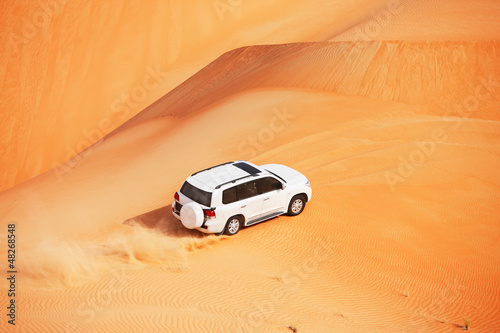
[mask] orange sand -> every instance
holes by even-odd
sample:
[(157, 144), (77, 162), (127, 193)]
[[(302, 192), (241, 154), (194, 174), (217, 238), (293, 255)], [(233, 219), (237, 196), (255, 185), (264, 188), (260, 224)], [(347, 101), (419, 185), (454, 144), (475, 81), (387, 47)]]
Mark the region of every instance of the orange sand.
[[(0, 193), (0, 237), (5, 241), (8, 222), (18, 225), (18, 331), (53, 332), (167, 331), (176, 332), (291, 332), (292, 326), (299, 332), (460, 332), (465, 318), (469, 318), (472, 332), (496, 332), (500, 323), (500, 250), (500, 183), (499, 48), (495, 1), (450, 1), (456, 20), (451, 20), (438, 4), (424, 8), (402, 0), (401, 17), (424, 20), (426, 28), (416, 29), (409, 19), (397, 19), (376, 38), (349, 41), (348, 36), (374, 11), (388, 4), (335, 3), (345, 14), (338, 23), (330, 17), (305, 24), (307, 19), (330, 8), (326, 2), (314, 7), (297, 1), (288, 6), (269, 1), (276, 15), (265, 13), (253, 19), (260, 6), (243, 3), (240, 16), (229, 23), (238, 26), (225, 35), (215, 22), (210, 34), (215, 46), (205, 54), (196, 48), (196, 34), (180, 38), (191, 45), (180, 58), (171, 80), (134, 110), (124, 125), (114, 122), (107, 137), (59, 167)], [(302, 215), (292, 218), (284, 216), (244, 229), (235, 237), (206, 236), (184, 229), (165, 207), (188, 175), (202, 168), (232, 159), (247, 159), (257, 164), (282, 163), (297, 169), (309, 177), (315, 194)], [(81, 139), (69, 129), (84, 129), (105, 117), (106, 100), (141, 76), (137, 63), (114, 60), (114, 66), (90, 75), (83, 88), (74, 64), (58, 73), (68, 75), (64, 84), (55, 78), (40, 74), (59, 107), (40, 106), (38, 114), (19, 116), (3, 144), (9, 147), (3, 156), (24, 156), (30, 144), (44, 160), (37, 169), (26, 159), (6, 159), (5, 188), (50, 168), (50, 159), (64, 155), (64, 146)], [(37, 101), (27, 97), (38, 90), (30, 85), (20, 90), (13, 86), (2, 106), (2, 115), (17, 115), (16, 103)], [(134, 7), (119, 12), (112, 25), (134, 17), (133, 32), (144, 21), (162, 22), (161, 13), (125, 14)], [(58, 122), (49, 140), (35, 134), (43, 120)], [(128, 43), (152, 58), (147, 46), (138, 44), (117, 37), (116, 45)], [(33, 136), (27, 145), (21, 141), (23, 126), (33, 126)], [(301, 43), (234, 48), (242, 45), (308, 41)], [(69, 111), (61, 107), (72, 100), (84, 100)], [(168, 44), (155, 51), (168, 61)], [(190, 15), (205, 14), (200, 1)], [(455, 33), (460, 18), (468, 33)], [(4, 81), (17, 79), (13, 72), (4, 72)], [(203, 68), (212, 56), (229, 51)], [(30, 71), (26, 63), (13, 71)], [(336, 42), (310, 42), (331, 37)], [(271, 31), (283, 31), (279, 36), (268, 37)], [(134, 68), (134, 74), (124, 74), (124, 68)], [(3, 319), (0, 330), (11, 329)], [(485, 28), (476, 30), (478, 20)], [(7, 270), (2, 259), (0, 271)], [(180, 83), (198, 69), (202, 70)]]
[(378, 0), (369, 5), (362, 1), (319, 0), (312, 5), (302, 0), (285, 0), (260, 2), (238, 0), (192, 1), (130, 1), (42, 0), (34, 2), (7, 0), (0, 3), (0, 46), (0, 109), (1, 157), (0, 190), (6, 189), (42, 173), (67, 160), (165, 94), (226, 51), (246, 45), (322, 40), (347, 28), (360, 15), (368, 15), (371, 10), (383, 4), (384, 0)]

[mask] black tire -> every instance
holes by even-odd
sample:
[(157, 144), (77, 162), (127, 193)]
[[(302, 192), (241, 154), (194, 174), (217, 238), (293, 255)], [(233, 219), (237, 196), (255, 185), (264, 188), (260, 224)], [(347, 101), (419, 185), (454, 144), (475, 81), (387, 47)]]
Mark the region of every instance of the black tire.
[(296, 216), (300, 214), (304, 209), (306, 205), (306, 197), (300, 194), (295, 196), (291, 199), (289, 204), (288, 209), (287, 215), (292, 216)]
[(232, 216), (234, 217), (229, 218), (224, 229), (224, 234), (230, 236), (236, 235), (242, 227), (243, 223), (241, 217), (237, 216)]

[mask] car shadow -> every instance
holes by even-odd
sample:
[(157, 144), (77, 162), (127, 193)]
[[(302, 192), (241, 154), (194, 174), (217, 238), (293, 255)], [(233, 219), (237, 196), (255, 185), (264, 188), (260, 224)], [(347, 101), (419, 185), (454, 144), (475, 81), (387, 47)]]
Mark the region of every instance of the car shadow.
[(203, 238), (204, 234), (196, 230), (191, 230), (184, 227), (181, 222), (172, 215), (171, 205), (168, 205), (152, 211), (150, 211), (128, 219), (123, 222), (123, 224), (131, 226), (139, 226), (148, 229), (157, 231), (167, 236), (178, 237), (190, 237)]

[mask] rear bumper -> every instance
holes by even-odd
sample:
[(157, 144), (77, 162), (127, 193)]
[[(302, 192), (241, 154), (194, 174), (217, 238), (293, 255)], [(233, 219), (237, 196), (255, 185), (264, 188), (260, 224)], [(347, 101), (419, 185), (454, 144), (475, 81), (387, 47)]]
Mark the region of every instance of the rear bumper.
[(172, 208), (172, 212), (173, 216), (179, 220), (181, 220), (180, 216), (180, 212), (176, 211), (175, 204), (177, 203), (174, 201), (171, 206)]

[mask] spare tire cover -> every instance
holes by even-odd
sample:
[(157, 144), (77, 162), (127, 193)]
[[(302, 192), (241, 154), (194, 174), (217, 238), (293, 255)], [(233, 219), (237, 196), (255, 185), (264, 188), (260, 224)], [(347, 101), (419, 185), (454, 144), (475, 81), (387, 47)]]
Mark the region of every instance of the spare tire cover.
[(184, 226), (189, 229), (199, 228), (203, 224), (204, 218), (202, 207), (198, 203), (194, 202), (190, 202), (182, 207), (180, 213), (181, 221)]

